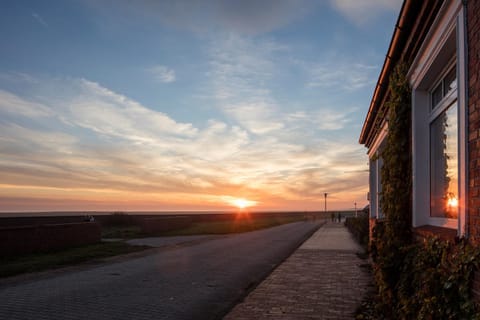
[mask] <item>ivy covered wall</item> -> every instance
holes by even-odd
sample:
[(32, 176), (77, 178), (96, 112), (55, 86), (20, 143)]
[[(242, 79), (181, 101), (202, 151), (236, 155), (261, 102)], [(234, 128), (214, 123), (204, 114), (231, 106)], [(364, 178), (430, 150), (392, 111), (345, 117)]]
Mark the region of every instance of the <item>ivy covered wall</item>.
[(474, 272), (478, 269), (480, 261), (480, 248), (472, 246), (462, 239), (455, 243), (441, 240), (433, 236), (426, 237), (422, 242), (413, 242), (411, 223), (412, 212), (411, 133), (411, 93), (406, 77), (408, 65), (404, 63), (398, 63), (389, 80), (389, 95), (387, 106), (388, 133), (386, 139), (387, 143), (381, 155), (384, 162), (381, 172), (383, 188), (380, 199), (381, 207), (386, 218), (374, 227), (371, 254), (374, 264), (374, 274), (377, 288), (376, 311), (379, 318), (386, 319), (480, 319), (480, 314), (472, 296), (472, 287)]

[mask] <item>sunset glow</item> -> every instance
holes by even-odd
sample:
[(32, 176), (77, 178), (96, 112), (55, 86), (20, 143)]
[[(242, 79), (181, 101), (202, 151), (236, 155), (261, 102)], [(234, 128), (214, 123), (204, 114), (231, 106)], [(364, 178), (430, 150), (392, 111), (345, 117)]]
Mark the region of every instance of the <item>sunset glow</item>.
[(241, 198), (239, 198), (232, 201), (232, 204), (240, 209), (245, 209), (245, 208), (253, 206), (257, 204), (257, 202), (256, 201), (252, 201)]
[(224, 211), (248, 208), (252, 211), (323, 211), (324, 193), (328, 193), (328, 209), (333, 210), (349, 209), (354, 201), (361, 208), (368, 203), (368, 156), (357, 140), (402, 1), (249, 1), (243, 2), (227, 1), (115, 1), (115, 7), (108, 1), (5, 1), (0, 4), (1, 38), (8, 45), (0, 51), (0, 212), (21, 211), (77, 211), (88, 210), (111, 211)]
[(447, 202), (448, 207), (458, 207), (458, 199), (455, 197), (451, 197), (453, 198), (449, 198)]

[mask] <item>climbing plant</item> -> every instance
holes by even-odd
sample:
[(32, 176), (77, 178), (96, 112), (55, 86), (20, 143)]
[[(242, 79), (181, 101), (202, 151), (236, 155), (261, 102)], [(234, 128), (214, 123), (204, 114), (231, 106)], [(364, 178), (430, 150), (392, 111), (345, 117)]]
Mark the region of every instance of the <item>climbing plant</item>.
[(380, 155), (383, 159), (383, 166), (381, 170), (382, 190), (380, 200), (385, 219), (377, 223), (373, 233), (373, 241), (370, 252), (374, 262), (374, 273), (378, 291), (375, 308), (379, 319), (480, 319), (480, 315), (472, 298), (471, 287), (474, 273), (480, 266), (480, 248), (472, 246), (462, 239), (455, 243), (440, 240), (434, 237), (427, 237), (423, 243), (412, 241), (411, 226), (411, 192), (412, 188), (411, 173), (411, 94), (406, 77), (407, 69), (406, 63), (398, 63), (389, 80), (389, 95), (386, 118), (388, 122), (388, 132), (385, 147)]
[(372, 256), (375, 262), (375, 277), (384, 305), (390, 305), (398, 303), (395, 291), (400, 275), (399, 271), (402, 267), (406, 252), (404, 248), (410, 244), (411, 236), (410, 232), (411, 202), (411, 150), (410, 146), (411, 100), (410, 90), (406, 77), (407, 67), (406, 63), (399, 63), (394, 70), (389, 80), (389, 98), (386, 105), (388, 126), (388, 132), (385, 146), (380, 155), (383, 159), (383, 165), (381, 169), (382, 191), (380, 197), (381, 209), (385, 216), (385, 221), (377, 226), (373, 232), (376, 239), (372, 249)]
[(411, 92), (406, 78), (406, 74), (408, 69), (406, 63), (400, 63), (394, 70), (389, 82), (390, 96), (387, 106), (389, 112), (387, 116), (388, 126), (387, 143), (381, 154), (384, 164), (381, 170), (381, 178), (383, 183), (381, 197), (381, 207), (386, 217), (386, 231), (394, 245), (403, 245), (408, 243), (411, 237), (410, 233), (411, 219), (411, 193), (412, 187), (411, 176)]

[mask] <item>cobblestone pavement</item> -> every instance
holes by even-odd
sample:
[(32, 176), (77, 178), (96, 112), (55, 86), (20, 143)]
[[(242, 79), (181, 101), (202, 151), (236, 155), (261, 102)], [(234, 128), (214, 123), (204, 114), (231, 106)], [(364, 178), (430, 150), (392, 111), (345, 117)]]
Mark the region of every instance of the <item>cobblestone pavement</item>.
[(265, 280), (241, 303), (236, 306), (224, 319), (228, 320), (271, 319), (354, 319), (354, 313), (371, 283), (371, 276), (360, 266), (368, 262), (359, 258), (356, 253), (362, 249), (354, 241), (343, 224), (328, 223), (321, 228), (283, 263)]
[(168, 319), (217, 319), (224, 315), (251, 287), (256, 285), (318, 228), (319, 222), (298, 222), (272, 228), (173, 247), (155, 249), (148, 255), (123, 261), (92, 266), (85, 269), (60, 273), (54, 272), (49, 276), (35, 277), (13, 283), (0, 280), (0, 319)]

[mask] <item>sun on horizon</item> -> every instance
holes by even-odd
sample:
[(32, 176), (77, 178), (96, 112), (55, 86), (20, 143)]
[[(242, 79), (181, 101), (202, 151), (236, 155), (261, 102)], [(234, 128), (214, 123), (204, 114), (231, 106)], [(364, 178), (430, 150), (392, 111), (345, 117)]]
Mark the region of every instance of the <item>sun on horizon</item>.
[(238, 198), (231, 200), (231, 204), (240, 209), (243, 209), (254, 206), (258, 203), (255, 201), (254, 201), (242, 198)]

